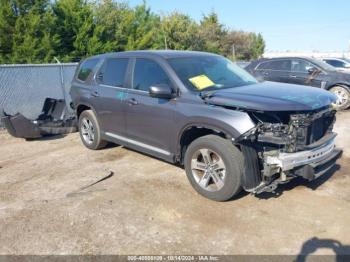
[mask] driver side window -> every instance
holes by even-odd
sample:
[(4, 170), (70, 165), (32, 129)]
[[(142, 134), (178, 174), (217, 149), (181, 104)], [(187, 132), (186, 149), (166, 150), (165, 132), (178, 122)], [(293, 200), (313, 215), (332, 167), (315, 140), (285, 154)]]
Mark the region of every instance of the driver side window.
[(145, 59), (141, 58), (140, 59), (136, 59), (135, 68), (134, 66), (133, 82), (132, 87), (133, 85), (133, 89), (137, 90), (146, 91), (148, 92), (150, 87), (153, 85), (164, 84), (166, 84), (170, 86), (170, 79), (158, 63), (149, 59)]
[(310, 69), (315, 68), (315, 66), (311, 63), (307, 61), (303, 60), (302, 60), (296, 59), (298, 60), (292, 60), (292, 72), (295, 72), (308, 73)]

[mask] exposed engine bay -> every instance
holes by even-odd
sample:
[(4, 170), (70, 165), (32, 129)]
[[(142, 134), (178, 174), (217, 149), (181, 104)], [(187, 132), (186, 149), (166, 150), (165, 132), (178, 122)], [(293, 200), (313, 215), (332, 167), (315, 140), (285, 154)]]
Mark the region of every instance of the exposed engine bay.
[(304, 112), (261, 112), (253, 111), (247, 112), (257, 125), (234, 141), (241, 148), (246, 160), (245, 171), (243, 182), (243, 186), (246, 191), (257, 193), (274, 191), (279, 184), (288, 182), (292, 178), (299, 176), (312, 180), (320, 176), (326, 172), (334, 165), (335, 161), (341, 154), (341, 150), (335, 148), (335, 140), (336, 134), (332, 131), (335, 120), (336, 111), (330, 106), (319, 110)]

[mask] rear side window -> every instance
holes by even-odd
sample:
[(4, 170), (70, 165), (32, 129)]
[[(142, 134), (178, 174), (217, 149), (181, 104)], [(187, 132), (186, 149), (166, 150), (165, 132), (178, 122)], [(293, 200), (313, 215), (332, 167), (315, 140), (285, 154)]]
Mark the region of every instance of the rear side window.
[(99, 61), (99, 59), (88, 59), (90, 60), (85, 60), (81, 65), (79, 69), (78, 76), (76, 77), (80, 80), (85, 82), (89, 77), (91, 77), (93, 70)]
[(263, 70), (273, 70), (286, 71), (290, 71), (291, 67), (291, 61), (289, 60), (276, 60), (278, 61), (274, 61), (264, 62), (259, 65), (258, 69)]
[(133, 88), (137, 90), (148, 91), (149, 89), (152, 85), (161, 84), (166, 84), (170, 86), (170, 80), (167, 75), (164, 71), (160, 66), (159, 64), (154, 61), (147, 59), (137, 59), (136, 62), (134, 70), (133, 83)]
[(100, 79), (101, 83), (106, 85), (118, 87), (123, 87), (124, 83), (125, 76), (127, 69), (129, 59), (125, 58), (109, 58), (111, 59), (107, 59), (102, 68), (101, 73)]

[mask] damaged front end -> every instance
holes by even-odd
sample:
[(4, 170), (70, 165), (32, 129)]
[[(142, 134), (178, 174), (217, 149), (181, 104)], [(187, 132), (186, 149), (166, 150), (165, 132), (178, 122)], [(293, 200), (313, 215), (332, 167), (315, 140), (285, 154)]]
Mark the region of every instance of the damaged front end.
[(12, 115), (7, 115), (5, 111), (0, 112), (1, 121), (8, 132), (11, 135), (18, 138), (32, 139), (37, 138), (48, 135), (53, 135), (64, 134), (74, 132), (77, 130), (77, 125), (75, 116), (69, 117), (65, 117), (65, 113), (66, 105), (64, 100), (59, 100), (50, 98), (46, 98), (42, 111), (36, 120), (31, 120), (19, 113)]
[(234, 142), (240, 146), (246, 160), (245, 170), (243, 180), (243, 186), (245, 190), (253, 193), (270, 192), (274, 191), (279, 184), (285, 183), (295, 177), (300, 176), (306, 179), (311, 180), (315, 179), (331, 169), (335, 163), (336, 159), (340, 157), (342, 150), (335, 148), (335, 141), (336, 133), (332, 132), (335, 119), (336, 111), (330, 107), (317, 110), (297, 113), (295, 112), (261, 112), (253, 111), (247, 112), (256, 123), (255, 127), (239, 137)]

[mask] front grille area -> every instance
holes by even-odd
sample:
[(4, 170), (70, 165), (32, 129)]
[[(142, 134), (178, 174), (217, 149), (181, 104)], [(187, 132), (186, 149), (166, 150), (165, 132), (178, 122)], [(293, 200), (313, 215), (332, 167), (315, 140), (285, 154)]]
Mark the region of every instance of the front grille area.
[(310, 114), (296, 114), (290, 116), (290, 125), (291, 130), (290, 134), (295, 142), (287, 147), (287, 152), (295, 152), (304, 150), (305, 146), (307, 146), (316, 142), (323, 138), (326, 134), (332, 131), (335, 119), (335, 115), (336, 111), (330, 109), (321, 111)]
[(312, 121), (312, 123), (307, 128), (307, 133), (306, 144), (308, 145), (318, 141), (319, 140), (330, 131), (332, 130), (334, 121), (335, 120), (335, 116), (332, 112), (332, 114), (326, 114)]

